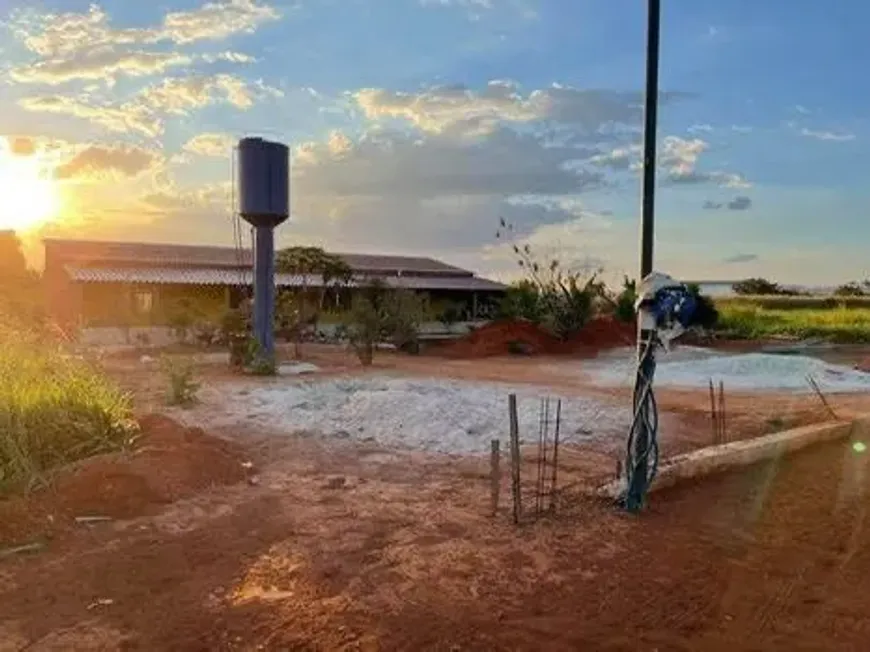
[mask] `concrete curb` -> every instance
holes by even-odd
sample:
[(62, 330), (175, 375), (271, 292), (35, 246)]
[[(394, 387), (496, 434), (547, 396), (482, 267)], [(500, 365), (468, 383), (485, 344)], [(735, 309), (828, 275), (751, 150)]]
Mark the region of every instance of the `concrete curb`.
[[(870, 417), (861, 417), (851, 421), (835, 421), (800, 427), (757, 438), (704, 448), (670, 458), (661, 462), (656, 478), (650, 488), (651, 492), (674, 486), (684, 480), (705, 476), (751, 465), (756, 463), (792, 453), (812, 445), (847, 438), (857, 434), (870, 434)], [(625, 479), (621, 478), (594, 489), (596, 495), (611, 498), (618, 498), (625, 491)]]

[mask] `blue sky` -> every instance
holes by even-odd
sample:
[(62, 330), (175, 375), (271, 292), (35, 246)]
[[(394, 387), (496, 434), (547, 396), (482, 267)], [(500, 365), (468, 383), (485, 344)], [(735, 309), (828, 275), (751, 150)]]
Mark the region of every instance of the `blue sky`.
[[(29, 140), (39, 165), (55, 169), (61, 209), (31, 233), (231, 245), (231, 150), (236, 138), (255, 134), (283, 140), (293, 146), (293, 217), (279, 232), (280, 243), (313, 242), (334, 250), (430, 254), (500, 277), (515, 270), (510, 256), (494, 235), (500, 215), (516, 223), (518, 236), (544, 255), (603, 266), (613, 276), (636, 269), (640, 185), (638, 170), (645, 42), (646, 2), (583, 0), (165, 0), (158, 2), (51, 0), (20, 2), (0, 1), (0, 131), (10, 143)], [(869, 276), (863, 245), (870, 240), (868, 122), (870, 85), (862, 81), (870, 46), (862, 31), (870, 21), (870, 5), (852, 0), (836, 2), (663, 1), (656, 267), (688, 279), (768, 276), (785, 283), (835, 283)]]

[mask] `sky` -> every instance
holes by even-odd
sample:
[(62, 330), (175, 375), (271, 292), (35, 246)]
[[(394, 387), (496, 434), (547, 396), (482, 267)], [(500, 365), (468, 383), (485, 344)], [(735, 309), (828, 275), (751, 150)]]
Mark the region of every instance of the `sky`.
[[(506, 280), (518, 272), (509, 244), (495, 235), (501, 218), (514, 225), (512, 238), (543, 260), (558, 257), (567, 267), (604, 268), (606, 276), (637, 275), (646, 11), (643, 0), (160, 0), (153, 2), (65, 0), (0, 0), (0, 228), (18, 228), (36, 265), (44, 236), (233, 245), (234, 146), (242, 136), (262, 136), (291, 146), (291, 218), (275, 232), (279, 245), (312, 244), (334, 251), (429, 255)], [(664, 0), (662, 15), (656, 209), (655, 268), (684, 280), (728, 280), (759, 276), (790, 284), (832, 284), (869, 277), (870, 86), (863, 68), (870, 55), (870, 4), (858, 0), (767, 2), (744, 0)]]

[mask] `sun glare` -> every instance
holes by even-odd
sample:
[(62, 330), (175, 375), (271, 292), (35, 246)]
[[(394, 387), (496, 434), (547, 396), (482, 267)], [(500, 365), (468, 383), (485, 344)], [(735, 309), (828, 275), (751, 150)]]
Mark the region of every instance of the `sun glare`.
[(22, 156), (0, 149), (0, 229), (13, 229), (17, 231), (26, 231), (40, 226), (56, 217), (60, 208), (58, 189), (48, 169), (36, 155)]

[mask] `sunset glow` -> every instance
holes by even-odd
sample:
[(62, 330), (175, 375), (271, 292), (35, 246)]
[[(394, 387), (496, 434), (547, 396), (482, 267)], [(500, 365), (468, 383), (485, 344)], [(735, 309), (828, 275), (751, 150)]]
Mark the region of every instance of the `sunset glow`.
[(0, 228), (27, 231), (45, 224), (58, 216), (60, 205), (58, 190), (49, 170), (42, 163), (37, 156), (20, 156), (7, 152), (0, 151)]

